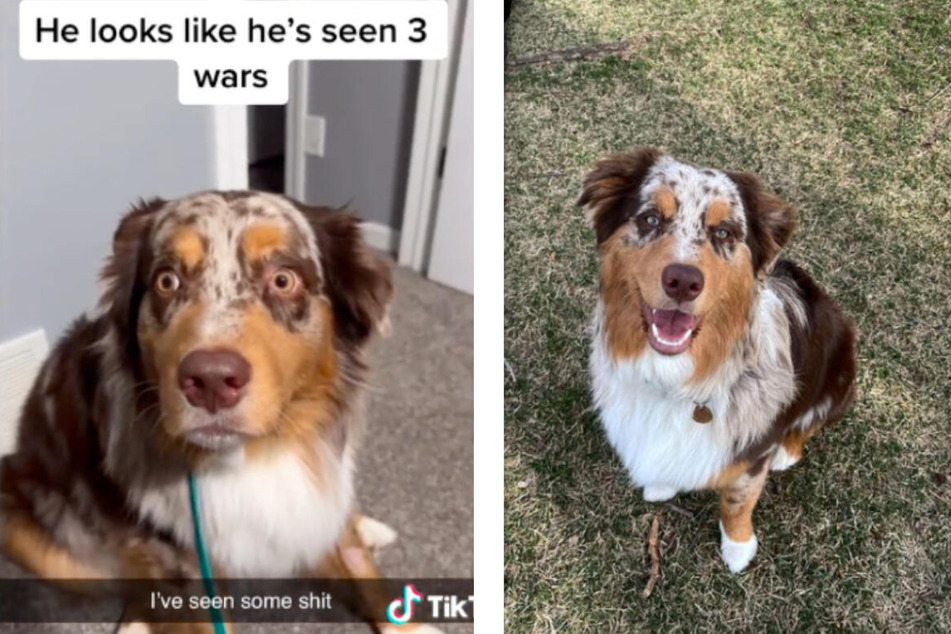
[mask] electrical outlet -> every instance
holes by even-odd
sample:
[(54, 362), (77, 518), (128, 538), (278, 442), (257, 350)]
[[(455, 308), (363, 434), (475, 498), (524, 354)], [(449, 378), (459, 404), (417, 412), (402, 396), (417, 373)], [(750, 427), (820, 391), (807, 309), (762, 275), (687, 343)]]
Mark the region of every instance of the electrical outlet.
[(11, 341), (0, 344), (0, 455), (11, 452), (14, 447), (21, 408), (48, 353), (49, 348), (44, 330), (38, 330)]
[(305, 137), (304, 150), (306, 154), (323, 157), (325, 147), (326, 119), (318, 115), (311, 115), (306, 117), (305, 122)]

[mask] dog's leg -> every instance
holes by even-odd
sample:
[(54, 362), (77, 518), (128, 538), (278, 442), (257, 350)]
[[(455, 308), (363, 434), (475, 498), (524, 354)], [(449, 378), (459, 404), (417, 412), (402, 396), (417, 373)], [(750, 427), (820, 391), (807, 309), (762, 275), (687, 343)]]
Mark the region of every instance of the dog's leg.
[(793, 430), (786, 434), (773, 456), (770, 466), (770, 470), (775, 471), (783, 471), (793, 466), (801, 460), (803, 455), (803, 447), (807, 436), (798, 430)]
[(110, 576), (107, 572), (98, 569), (82, 561), (53, 541), (43, 528), (23, 513), (14, 513), (7, 517), (0, 528), (3, 548), (11, 560), (45, 580), (70, 579), (104, 579)]
[(720, 507), (721, 555), (731, 572), (738, 573), (745, 569), (755, 555), (757, 548), (757, 541), (752, 522), (752, 514), (763, 488), (768, 471), (763, 462), (751, 471), (747, 471), (720, 489)]
[(326, 557), (317, 571), (317, 576), (361, 580), (359, 596), (349, 597), (351, 609), (365, 619), (374, 630), (383, 634), (441, 634), (442, 630), (428, 624), (416, 623), (397, 625), (383, 621), (387, 606), (395, 598), (387, 596), (381, 584), (374, 584), (373, 580), (379, 580), (379, 573), (374, 562), (372, 554), (361, 534), (361, 520), (367, 521), (355, 513), (351, 518), (333, 553)]

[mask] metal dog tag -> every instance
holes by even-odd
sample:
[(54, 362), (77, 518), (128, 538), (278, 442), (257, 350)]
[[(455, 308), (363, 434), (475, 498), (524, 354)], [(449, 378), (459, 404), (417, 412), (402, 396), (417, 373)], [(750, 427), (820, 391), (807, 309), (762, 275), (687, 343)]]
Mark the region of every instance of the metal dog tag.
[(706, 405), (702, 404), (700, 405), (696, 405), (693, 414), (693, 418), (696, 422), (705, 424), (710, 422), (713, 418), (712, 411)]

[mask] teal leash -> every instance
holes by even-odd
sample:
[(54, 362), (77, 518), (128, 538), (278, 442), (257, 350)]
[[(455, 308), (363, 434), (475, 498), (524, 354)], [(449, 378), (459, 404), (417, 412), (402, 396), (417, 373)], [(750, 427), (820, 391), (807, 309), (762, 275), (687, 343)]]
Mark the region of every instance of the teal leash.
[[(193, 473), (189, 471), (188, 478), (191, 511), (194, 529), (194, 541), (199, 561), (199, 565), (205, 592), (213, 601), (217, 596), (213, 574), (203, 538), (199, 495), (196, 480)], [(211, 620), (214, 627), (215, 634), (227, 634), (220, 610), (213, 605), (210, 609)]]

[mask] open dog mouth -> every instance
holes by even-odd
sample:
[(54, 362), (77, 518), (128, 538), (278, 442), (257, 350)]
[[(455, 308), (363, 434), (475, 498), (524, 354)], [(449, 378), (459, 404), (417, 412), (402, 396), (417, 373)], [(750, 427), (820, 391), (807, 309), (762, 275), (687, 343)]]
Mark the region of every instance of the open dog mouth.
[(648, 339), (650, 344), (656, 351), (666, 355), (675, 355), (684, 352), (689, 346), (698, 329), (700, 320), (697, 316), (674, 309), (654, 309), (642, 300), (642, 309), (647, 327)]

